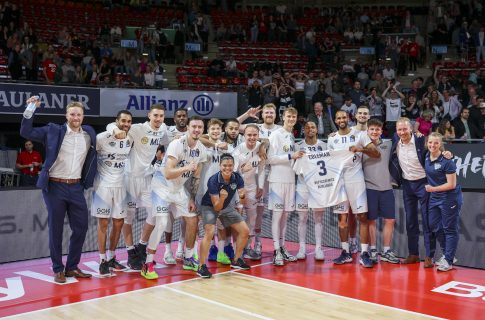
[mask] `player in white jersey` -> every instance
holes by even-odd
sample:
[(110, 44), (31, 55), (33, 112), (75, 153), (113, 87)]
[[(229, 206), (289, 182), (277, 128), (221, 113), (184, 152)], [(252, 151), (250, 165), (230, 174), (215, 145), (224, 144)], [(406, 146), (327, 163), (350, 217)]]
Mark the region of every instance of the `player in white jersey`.
[[(269, 146), (269, 138), (272, 132), (273, 132), (282, 127), (275, 123), (276, 119), (276, 106), (271, 103), (265, 105), (261, 108), (251, 108), (244, 114), (237, 118), (241, 122), (245, 120), (249, 117), (257, 118), (257, 113), (261, 110), (262, 123), (257, 124), (260, 130), (259, 134), (260, 140), (263, 144), (265, 143)], [(262, 229), (262, 220), (265, 207), (267, 208), (267, 198), (269, 187), (269, 183), (266, 178), (263, 188), (263, 193), (258, 202), (257, 207), (257, 215), (255, 225), (255, 239), (254, 250), (256, 254), (260, 256), (262, 252), (262, 244), (260, 240), (260, 237)], [(269, 176), (270, 165), (265, 165), (265, 177)], [(239, 131), (244, 130), (246, 125), (242, 124)]]
[[(370, 117), (370, 111), (368, 107), (364, 105), (362, 105), (357, 108), (356, 116), (355, 116), (357, 123), (353, 128), (357, 131), (363, 132), (367, 132), (367, 122)], [(358, 253), (358, 247), (356, 239), (356, 232), (357, 226), (355, 217), (353, 214), (349, 214), (348, 218), (349, 238), (349, 252), (352, 254)]]
[(348, 216), (350, 208), (360, 222), (360, 232), (361, 250), (360, 263), (365, 267), (373, 267), (368, 251), (369, 240), (367, 214), (367, 199), (365, 189), (365, 184), (362, 166), (362, 153), (374, 158), (378, 158), (381, 155), (366, 133), (358, 131), (348, 126), (348, 114), (341, 110), (336, 113), (335, 122), (338, 127), (338, 133), (330, 138), (327, 146), (329, 150), (349, 150), (355, 153), (354, 158), (353, 165), (346, 169), (344, 173), (344, 182), (348, 200), (339, 205), (334, 208), (334, 212), (339, 214), (339, 234), (343, 251), (340, 256), (334, 260), (334, 264), (342, 264), (352, 262), (352, 257), (349, 248)]
[[(181, 108), (174, 111), (174, 118), (175, 126), (168, 126), (168, 133), (170, 142), (177, 138), (181, 137), (187, 133), (187, 128), (188, 114), (187, 109)], [(165, 241), (164, 264), (176, 264), (176, 261), (173, 255), (171, 246), (173, 230), (174, 220), (174, 216), (172, 212), (170, 214), (170, 218), (167, 224), (167, 229), (165, 233)], [(181, 235), (179, 236), (177, 253), (179, 254), (181, 259), (183, 258), (183, 247), (185, 235), (185, 225), (182, 219), (180, 222)]]
[[(193, 257), (195, 240), (197, 231), (197, 217), (195, 201), (195, 197), (199, 186), (200, 174), (202, 167), (202, 162), (206, 160), (206, 147), (199, 141), (199, 137), (203, 132), (204, 124), (203, 119), (197, 116), (192, 116), (188, 123), (188, 134), (171, 142), (167, 149), (162, 163), (155, 163), (155, 172), (153, 177), (151, 194), (153, 203), (152, 212), (155, 222), (155, 227), (149, 238), (146, 261), (143, 266), (141, 274), (146, 279), (157, 279), (158, 275), (155, 270), (154, 256), (169, 218), (169, 210), (174, 212), (176, 218), (182, 217), (186, 224), (186, 248), (183, 269), (197, 271), (199, 266), (198, 261)], [(190, 197), (186, 194), (185, 183), (191, 178)]]
[[(128, 252), (128, 265), (135, 270), (141, 270), (146, 246), (148, 239), (154, 224), (154, 220), (151, 214), (151, 177), (152, 179), (151, 163), (155, 155), (159, 145), (168, 145), (168, 137), (167, 128), (164, 123), (165, 107), (159, 104), (152, 105), (148, 114), (149, 121), (141, 124), (133, 124), (128, 134), (113, 125), (108, 125), (107, 130), (113, 132), (117, 138), (124, 138), (128, 135), (133, 144), (129, 157), (129, 164), (126, 169), (127, 199), (127, 216), (125, 219), (123, 227), (123, 234)], [(142, 243), (135, 248), (133, 244), (132, 225), (135, 215), (136, 208), (142, 208), (143, 206), (147, 211), (147, 222), (144, 226), (142, 237)]]
[(232, 155), (235, 160), (235, 170), (239, 171), (244, 181), (246, 195), (246, 199), (244, 207), (247, 218), (247, 224), (249, 228), (249, 239), (244, 251), (244, 258), (248, 258), (252, 260), (261, 260), (261, 255), (256, 253), (251, 247), (252, 241), (255, 236), (255, 226), (257, 215), (257, 204), (262, 195), (265, 178), (265, 170), (264, 161), (260, 158), (259, 151), (260, 146), (259, 137), (259, 129), (257, 125), (253, 124), (248, 124), (244, 131), (245, 142), (236, 147)]
[(383, 231), (383, 250), (381, 254), (381, 261), (397, 264), (401, 262), (391, 249), (391, 241), (394, 230), (395, 218), (395, 199), (392, 187), (392, 179), (389, 170), (389, 162), (392, 146), (392, 140), (381, 140), (383, 123), (377, 119), (371, 119), (368, 123), (368, 134), (372, 141), (380, 151), (381, 157), (377, 159), (368, 157), (364, 154), (363, 163), (363, 168), (365, 177), (369, 207), (368, 217), (369, 223), (370, 249), (370, 256), (372, 261), (377, 264), (376, 227), (376, 221), (380, 216), (383, 220), (384, 224)]
[[(96, 139), (97, 163), (97, 172), (94, 183), (94, 189), (92, 197), (91, 215), (98, 219), (98, 229), (97, 229), (100, 260), (99, 273), (102, 277), (111, 275), (111, 270), (120, 271), (127, 268), (117, 261), (115, 255), (115, 250), (120, 238), (122, 228), (126, 214), (126, 188), (124, 184), (125, 167), (128, 156), (132, 146), (132, 142), (129, 137), (118, 139), (108, 130), (97, 135)], [(125, 132), (129, 132), (132, 121), (132, 116), (130, 112), (125, 109), (117, 113), (116, 124), (117, 127)], [(106, 243), (108, 227), (110, 218), (112, 218), (112, 229), (110, 234), (110, 238), (108, 254), (106, 256)]]
[[(296, 210), (299, 216), (298, 227), (299, 250), (296, 256), (299, 260), (306, 259), (306, 244), (307, 224), (309, 207), (308, 206), (308, 189), (302, 175), (298, 175), (296, 190), (296, 198), (295, 200)], [(326, 143), (317, 139), (317, 125), (311, 121), (307, 121), (304, 128), (305, 139), (296, 143), (296, 150), (303, 151), (307, 154), (316, 152), (320, 152), (327, 149)], [(315, 260), (324, 260), (324, 255), (322, 245), (323, 218), (324, 208), (321, 208), (313, 208), (312, 210), (314, 215), (315, 225), (315, 237), (316, 241), (315, 252)]]
[(292, 107), (287, 107), (283, 113), (283, 127), (273, 132), (269, 138), (270, 143), (268, 153), (267, 163), (271, 165), (269, 177), (269, 190), (268, 209), (273, 210), (272, 221), (272, 234), (274, 246), (274, 253), (273, 264), (277, 266), (283, 266), (285, 261), (296, 261), (296, 257), (290, 254), (284, 246), (288, 212), (295, 210), (295, 174), (292, 168), (293, 161), (302, 157), (304, 152), (295, 150), (294, 137), (292, 131), (297, 119), (297, 110)]

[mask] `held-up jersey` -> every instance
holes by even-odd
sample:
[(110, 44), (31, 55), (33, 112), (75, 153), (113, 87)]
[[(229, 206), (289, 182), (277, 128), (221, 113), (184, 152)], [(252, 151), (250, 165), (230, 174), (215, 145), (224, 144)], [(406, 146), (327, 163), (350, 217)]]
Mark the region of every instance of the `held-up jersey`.
[(183, 188), (186, 181), (192, 176), (193, 172), (186, 172), (174, 179), (167, 180), (164, 175), (164, 172), (168, 157), (174, 157), (177, 161), (177, 168), (183, 167), (194, 161), (198, 164), (204, 162), (207, 158), (206, 149), (200, 141), (197, 142), (193, 149), (188, 146), (188, 136), (186, 135), (171, 142), (166, 151), (164, 158), (161, 163), (157, 162), (154, 167), (155, 171), (152, 181), (152, 189), (163, 188), (175, 191), (178, 191)]
[(293, 161), (288, 157), (295, 152), (295, 148), (294, 137), (292, 133), (283, 128), (280, 128), (271, 134), (269, 138), (270, 144), (268, 154), (267, 164), (271, 164), (268, 182), (295, 183), (295, 175), (292, 169)]
[(264, 184), (265, 173), (264, 166), (264, 161), (262, 161), (258, 154), (261, 143), (257, 142), (254, 148), (250, 150), (247, 148), (246, 143), (243, 143), (236, 147), (236, 148), (232, 154), (235, 160), (235, 170), (239, 172), (243, 178), (245, 185), (246, 190), (256, 190), (259, 186), (259, 188), (263, 188)]
[[(314, 145), (310, 145), (305, 142), (305, 140), (302, 140), (296, 143), (296, 150), (299, 151), (305, 151), (307, 154), (321, 152), (325, 150), (327, 150), (327, 145), (326, 143), (319, 140), (316, 141), (318, 142)], [(307, 188), (302, 175), (298, 175), (297, 179), (297, 183), (296, 190), (302, 192), (307, 192)]]
[(129, 137), (122, 139), (116, 139), (112, 133), (108, 131), (106, 131), (97, 135), (96, 140), (96, 150), (98, 155), (97, 160), (97, 172), (95, 186), (114, 187), (122, 187), (124, 177), (125, 167), (132, 145), (132, 143)]
[(317, 152), (307, 153), (301, 158), (296, 160), (293, 169), (297, 175), (302, 176), (302, 180), (305, 184), (308, 190), (308, 208), (324, 208), (336, 205), (347, 200), (347, 197), (342, 177), (344, 171), (347, 167), (352, 166), (354, 154), (346, 150), (326, 150)]
[[(350, 147), (355, 146), (361, 149), (371, 143), (371, 139), (370, 139), (365, 131), (361, 131), (351, 128), (351, 131), (345, 135), (340, 135), (337, 131), (337, 134), (332, 137), (329, 137), (327, 145), (329, 150), (346, 150), (348, 151)], [(363, 179), (362, 160), (362, 153), (358, 152), (354, 154), (353, 165), (346, 170), (345, 174), (345, 178), (346, 182), (349, 182), (357, 180)]]
[[(167, 126), (163, 123), (157, 131), (156, 131), (151, 128), (148, 121), (142, 124), (133, 124), (130, 129), (128, 135), (133, 144), (132, 150), (129, 156), (129, 166), (127, 166), (126, 172), (132, 176), (137, 177), (143, 177), (148, 174), (150, 174), (151, 163), (155, 156), (158, 146), (161, 145), (167, 146), (169, 144)], [(112, 132), (115, 126), (114, 123), (107, 125), (107, 131)]]
[(280, 128), (281, 128), (281, 126), (276, 124), (271, 129), (267, 129), (264, 125), (265, 124), (257, 124), (257, 125), (259, 128), (259, 137), (269, 139), (269, 138), (273, 132)]

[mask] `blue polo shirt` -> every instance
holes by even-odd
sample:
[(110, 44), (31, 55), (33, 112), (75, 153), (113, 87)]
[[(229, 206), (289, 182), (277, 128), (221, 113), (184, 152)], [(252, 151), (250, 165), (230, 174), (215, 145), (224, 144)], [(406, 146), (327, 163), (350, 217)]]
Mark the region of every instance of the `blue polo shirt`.
[[(447, 183), (446, 174), (451, 174), (456, 172), (456, 164), (450, 159), (444, 158), (442, 154), (435, 160), (431, 162), (429, 151), (426, 155), (425, 166), (425, 170), (427, 177), (428, 183), (432, 186), (438, 186)], [(439, 192), (434, 192), (430, 193), (430, 206), (442, 204), (442, 202), (446, 200), (450, 197), (455, 197), (457, 193), (461, 190), (461, 187), (457, 184), (454, 190), (445, 191)]]
[(228, 197), (225, 199), (223, 207), (221, 210), (226, 208), (231, 202), (237, 190), (244, 187), (244, 183), (243, 179), (239, 173), (235, 172), (232, 173), (229, 183), (225, 182), (220, 171), (209, 178), (207, 184), (208, 189), (201, 200), (201, 204), (204, 206), (214, 207), (213, 206), (210, 195), (219, 195), (220, 189), (225, 189), (228, 193)]

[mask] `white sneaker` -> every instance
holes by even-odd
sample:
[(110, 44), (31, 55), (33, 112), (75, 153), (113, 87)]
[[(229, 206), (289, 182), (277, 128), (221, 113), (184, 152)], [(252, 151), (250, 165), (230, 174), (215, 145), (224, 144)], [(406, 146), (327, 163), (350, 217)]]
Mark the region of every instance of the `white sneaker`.
[(275, 250), (274, 253), (273, 261), (273, 265), (278, 266), (284, 266), (284, 260), (283, 256), (281, 252), (281, 250)]
[[(444, 255), (443, 255), (435, 262), (435, 266), (438, 267), (444, 263), (442, 262), (446, 262), (447, 263)], [(454, 264), (458, 261), (456, 257), (454, 257), (453, 260), (453, 264)]]
[(260, 257), (262, 253), (262, 243), (259, 241), (258, 240), (255, 244), (254, 249), (255, 253), (259, 255)]
[(296, 256), (296, 257), (298, 260), (302, 260), (306, 259), (306, 252), (305, 248), (300, 247), (300, 248)]
[(185, 259), (184, 258), (184, 251), (183, 249), (181, 250), (177, 250), (176, 255), (176, 259), (181, 260)]
[(176, 263), (176, 261), (173, 255), (172, 251), (166, 251), (164, 255), (164, 263), (167, 265), (175, 265)]
[(325, 259), (323, 249), (321, 247), (317, 247), (315, 250), (315, 260), (320, 261), (326, 260)]
[(437, 270), (443, 272), (449, 271), (453, 269), (453, 266), (448, 263), (446, 259), (443, 259), (443, 260), (438, 267)]

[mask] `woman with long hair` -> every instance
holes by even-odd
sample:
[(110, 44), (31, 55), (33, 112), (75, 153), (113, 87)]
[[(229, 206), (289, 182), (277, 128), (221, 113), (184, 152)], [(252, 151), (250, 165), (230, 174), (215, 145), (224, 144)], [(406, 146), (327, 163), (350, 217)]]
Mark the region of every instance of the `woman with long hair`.
[(443, 119), (440, 123), (438, 127), (435, 132), (436, 132), (440, 133), (443, 137), (444, 141), (445, 140), (455, 139), (455, 131), (453, 126), (450, 121), (450, 120), (447, 119)]

